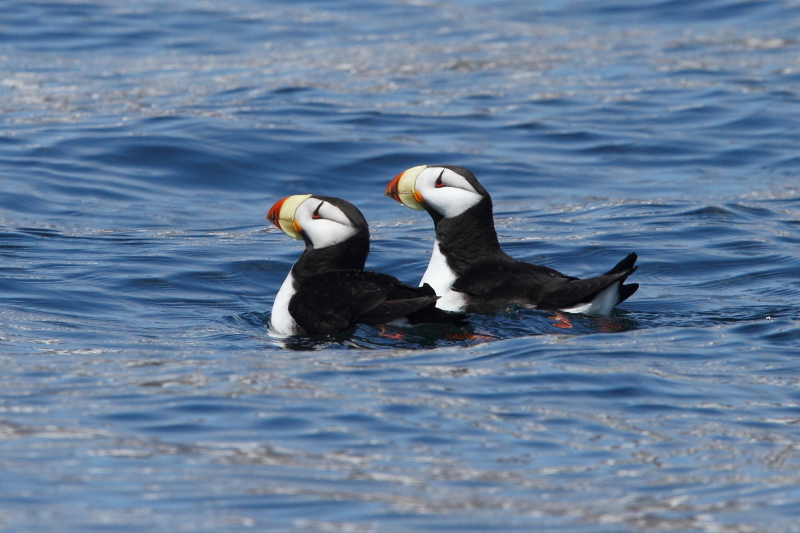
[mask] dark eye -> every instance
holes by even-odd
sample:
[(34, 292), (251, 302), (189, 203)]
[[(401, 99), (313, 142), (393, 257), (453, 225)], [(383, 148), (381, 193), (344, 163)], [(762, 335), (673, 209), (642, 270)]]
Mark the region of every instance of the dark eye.
[(324, 202), (321, 202), (312, 215), (312, 219), (320, 219), (321, 217), (319, 213), (320, 209), (322, 206)]
[(438, 177), (435, 183), (435, 187), (438, 188), (442, 187), (443, 185), (442, 176), (444, 172), (444, 170), (443, 170)]

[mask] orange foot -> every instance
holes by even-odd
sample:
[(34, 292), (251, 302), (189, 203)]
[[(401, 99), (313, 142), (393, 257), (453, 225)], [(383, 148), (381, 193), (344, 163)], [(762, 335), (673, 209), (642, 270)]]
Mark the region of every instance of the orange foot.
[(377, 325), (381, 336), (393, 340), (402, 340), (406, 337), (403, 332), (391, 333), (386, 331), (385, 325)]
[(551, 320), (555, 320), (553, 326), (558, 328), (565, 329), (569, 329), (573, 327), (568, 318), (560, 313), (556, 313), (555, 316), (547, 317)]

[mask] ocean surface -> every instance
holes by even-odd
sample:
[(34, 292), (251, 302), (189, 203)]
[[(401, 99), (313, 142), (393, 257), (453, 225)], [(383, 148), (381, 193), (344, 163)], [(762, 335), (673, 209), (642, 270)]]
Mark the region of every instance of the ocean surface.
[[(212, 531), (329, 532), (651, 532), (769, 533), (800, 531), (800, 4), (797, 0), (379, 0), (375, 1), (3, 0), (0, 4), (0, 532), (191, 532)], [(372, 246), (368, 267), (416, 284), (425, 269), (434, 239), (431, 220), (382, 196), (389, 179), (413, 165), (453, 163), (471, 169), (493, 196), (499, 239), (510, 255), (582, 277), (603, 273), (630, 252), (639, 254), (638, 292), (608, 317), (570, 316), (514, 308), (472, 319), (470, 329), (366, 327), (336, 338), (281, 340), (268, 331), (269, 311), (278, 288), (303, 248), (264, 220), (270, 205), (289, 194), (314, 193), (343, 197), (361, 208), (371, 226)]]

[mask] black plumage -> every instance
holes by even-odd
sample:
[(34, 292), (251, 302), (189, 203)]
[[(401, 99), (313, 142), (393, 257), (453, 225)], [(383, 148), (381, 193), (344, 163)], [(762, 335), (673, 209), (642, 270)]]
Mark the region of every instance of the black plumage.
[(353, 233), (345, 240), (329, 246), (316, 248), (307, 231), (299, 231), (307, 247), (290, 270), (295, 291), (288, 303), (288, 311), (298, 328), (295, 334), (332, 334), (349, 329), (359, 324), (384, 324), (404, 317), (411, 324), (460, 322), (465, 315), (440, 310), (434, 306), (438, 298), (431, 286), (411, 287), (389, 275), (364, 270), (370, 244), (368, 224), (359, 210), (349, 203), (338, 198), (313, 195), (308, 201), (327, 202), (340, 210), (349, 220)]
[(406, 285), (389, 275), (363, 270), (339, 270), (316, 275), (306, 280), (291, 299), (289, 305), (289, 312), (306, 334), (331, 334), (348, 329), (358, 324), (383, 324), (406, 317), (411, 323), (427, 322), (426, 318), (446, 317), (452, 322), (455, 314), (443, 312), (435, 308), (437, 297), (433, 289), (427, 285), (417, 288)]
[[(434, 222), (439, 249), (456, 278), (451, 287), (455, 291), (466, 296), (467, 304), (462, 310), (468, 312), (484, 312), (514, 304), (550, 310), (571, 309), (591, 302), (605, 290), (618, 283), (618, 299), (612, 306), (630, 297), (638, 288), (638, 284), (624, 284), (627, 278), (636, 271), (637, 254), (631, 253), (605, 274), (593, 278), (581, 279), (565, 275), (553, 269), (515, 260), (502, 250), (495, 230), (491, 197), (470, 171), (461, 167), (448, 165), (435, 165), (436, 169), (448, 169), (463, 177), (481, 198), (477, 203), (456, 216), (446, 217), (420, 196), (420, 204), (431, 216)], [(395, 188), (389, 194), (401, 201), (396, 192), (399, 175), (393, 183)], [(442, 186), (441, 176), (435, 187)]]

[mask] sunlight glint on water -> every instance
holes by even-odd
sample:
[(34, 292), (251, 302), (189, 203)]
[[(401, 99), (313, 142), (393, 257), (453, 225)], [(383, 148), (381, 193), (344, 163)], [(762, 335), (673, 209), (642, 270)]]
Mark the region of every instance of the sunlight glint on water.
[[(0, 531), (443, 531), (793, 531), (800, 517), (799, 373), (800, 225), (798, 6), (789, 1), (609, 2), (236, 2), (224, 4), (99, 1), (31, 3), (14, 0), (0, 4), (0, 445)], [(344, 197), (358, 206), (370, 222), (372, 245), (368, 267), (417, 284), (433, 247), (429, 216), (405, 209), (382, 195), (388, 180), (407, 167), (428, 163), (459, 164), (472, 170), (493, 196), (498, 235), (510, 255), (581, 277), (604, 272), (631, 251), (639, 254), (638, 292), (609, 317), (569, 316), (518, 309), (472, 318), (472, 337), (448, 329), (359, 327), (353, 334), (325, 340), (274, 339), (266, 328), (273, 297), (303, 246), (279, 233), (264, 218), (269, 205), (290, 194), (315, 193)]]

